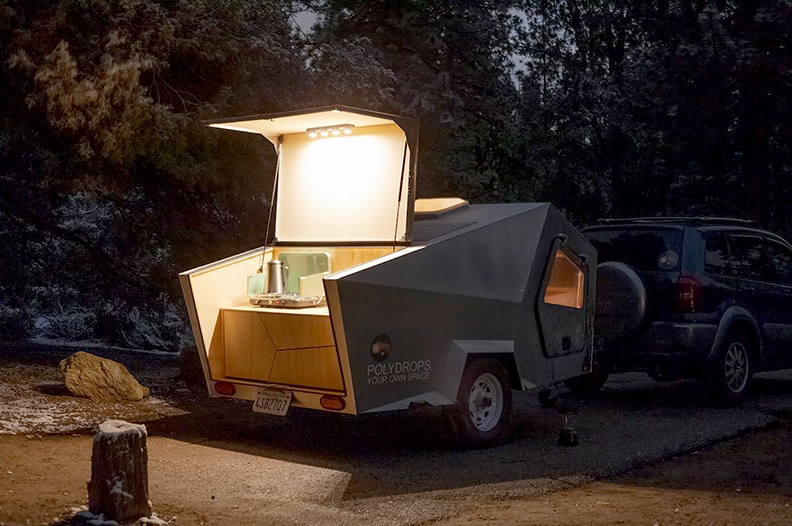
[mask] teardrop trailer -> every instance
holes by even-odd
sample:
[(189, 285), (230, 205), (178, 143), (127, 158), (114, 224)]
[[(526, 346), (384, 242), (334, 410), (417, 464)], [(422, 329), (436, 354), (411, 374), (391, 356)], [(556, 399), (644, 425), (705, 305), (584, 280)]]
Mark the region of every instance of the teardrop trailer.
[(209, 395), (252, 401), (252, 411), (280, 415), (295, 407), (355, 415), (432, 405), (446, 407), (458, 439), (469, 447), (487, 447), (507, 438), (511, 422), (512, 391), (556, 384), (589, 372), (592, 364), (596, 251), (548, 202), (473, 205), (456, 198), (415, 199), (418, 125), (415, 119), (341, 106), (334, 106), (293, 112), (208, 121), (208, 126), (263, 135), (277, 150), (274, 240), (267, 245), (179, 274)]

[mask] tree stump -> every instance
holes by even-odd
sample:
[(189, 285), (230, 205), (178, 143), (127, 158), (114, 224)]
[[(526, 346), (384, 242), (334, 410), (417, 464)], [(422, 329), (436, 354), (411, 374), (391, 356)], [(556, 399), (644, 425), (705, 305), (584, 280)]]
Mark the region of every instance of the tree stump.
[(93, 442), (91, 479), (88, 483), (89, 508), (92, 513), (101, 514), (106, 518), (119, 522), (132, 521), (151, 515), (151, 504), (148, 499), (146, 425), (139, 425), (117, 420), (109, 420), (100, 424), (99, 431), (95, 436)]

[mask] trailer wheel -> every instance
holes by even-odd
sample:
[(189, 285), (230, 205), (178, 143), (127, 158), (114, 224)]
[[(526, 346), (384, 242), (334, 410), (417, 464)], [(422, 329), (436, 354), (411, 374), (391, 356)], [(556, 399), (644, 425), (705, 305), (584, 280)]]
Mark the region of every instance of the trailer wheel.
[(505, 441), (509, 436), (511, 425), (512, 391), (507, 371), (500, 361), (493, 359), (478, 359), (468, 363), (464, 371), (453, 413), (455, 439), (464, 447), (479, 448), (491, 447)]

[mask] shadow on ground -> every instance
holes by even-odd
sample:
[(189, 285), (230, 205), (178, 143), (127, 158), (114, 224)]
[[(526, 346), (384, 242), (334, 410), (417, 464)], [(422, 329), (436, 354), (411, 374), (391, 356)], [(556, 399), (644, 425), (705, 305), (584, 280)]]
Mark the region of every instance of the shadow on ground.
[(773, 415), (792, 410), (792, 375), (780, 378), (757, 378), (752, 400), (742, 408), (716, 408), (708, 404), (699, 385), (689, 380), (662, 384), (634, 375), (624, 378), (617, 377), (594, 397), (578, 397), (561, 388), (560, 396), (572, 399), (580, 410), (570, 421), (580, 435), (580, 445), (569, 448), (558, 446), (558, 436), (563, 418), (553, 409), (540, 407), (536, 391), (515, 394), (514, 435), (512, 442), (489, 450), (463, 451), (448, 448), (451, 440), (440, 411), (433, 407), (411, 412), (351, 416), (292, 409), (286, 419), (253, 413), (249, 403), (196, 397), (176, 404), (189, 413), (146, 423), (150, 434), (280, 460), (347, 472), (352, 475), (344, 499), (354, 499), (460, 488), (485, 484), (513, 486), (515, 491), (532, 491), (529, 486), (561, 481), (572, 482), (619, 473), (645, 463), (688, 452), (776, 421)]
[[(576, 397), (564, 389), (559, 389), (560, 396), (570, 398), (580, 411), (570, 419), (581, 441), (577, 447), (560, 447), (557, 440), (563, 419), (555, 410), (541, 407), (535, 391), (515, 393), (514, 436), (510, 443), (488, 450), (462, 451), (449, 448), (450, 437), (438, 408), (424, 408), (417, 411), (354, 416), (326, 414), (292, 408), (286, 418), (271, 417), (252, 412), (251, 403), (208, 398), (203, 386), (196, 387), (181, 378), (177, 356), (108, 355), (122, 362), (152, 393), (182, 414), (144, 420), (150, 435), (266, 458), (340, 471), (352, 475), (343, 498), (348, 500), (475, 487), (485, 485), (502, 487), (504, 494), (519, 495), (623, 472), (641, 464), (676, 456), (778, 421), (775, 416), (792, 412), (792, 371), (757, 376), (752, 398), (740, 408), (715, 408), (706, 403), (702, 389), (693, 381), (657, 383), (643, 375), (614, 375), (601, 392), (590, 398)], [(72, 351), (31, 353), (32, 363), (57, 367), (57, 361)], [(37, 385), (38, 392), (55, 397), (65, 396), (63, 390), (51, 381)], [(93, 435), (95, 429), (79, 429), (80, 434)]]

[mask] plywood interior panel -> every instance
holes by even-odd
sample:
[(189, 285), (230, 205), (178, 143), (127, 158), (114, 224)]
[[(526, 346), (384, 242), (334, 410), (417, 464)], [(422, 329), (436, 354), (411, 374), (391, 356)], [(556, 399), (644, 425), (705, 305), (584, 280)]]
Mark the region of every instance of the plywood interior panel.
[(278, 351), (275, 356), (272, 372), (270, 376), (270, 382), (274, 383), (292, 385), (300, 385), (342, 391), (344, 387), (335, 347), (323, 347), (319, 348)]
[(227, 376), (252, 379), (266, 380), (269, 375), (276, 350), (266, 330), (263, 318), (258, 314), (242, 313), (225, 310), (223, 314), (223, 327), (225, 354), (225, 370)]
[(249, 305), (247, 293), (247, 277), (256, 273), (262, 262), (272, 258), (271, 249), (253, 251), (235, 256), (190, 272), (189, 279), (198, 323), (200, 330), (196, 332), (196, 340), (200, 349), (205, 352), (212, 378), (217, 379), (225, 377), (223, 322), (221, 309), (225, 307)]
[(329, 316), (327, 308), (317, 308), (290, 310), (250, 307), (233, 307), (222, 310), (222, 330), (217, 332), (222, 333), (225, 358), (225, 373), (227, 377), (246, 379), (278, 384), (343, 391), (343, 380)]
[(268, 311), (259, 314), (276, 349), (280, 350), (297, 349), (313, 347), (334, 346), (334, 341), (329, 316), (308, 316), (289, 313), (276, 313)]
[(212, 338), (207, 350), (207, 358), (210, 372), (213, 379), (221, 378), (225, 376), (225, 348), (223, 330), (222, 311), (216, 311), (216, 317), (215, 328), (211, 331)]

